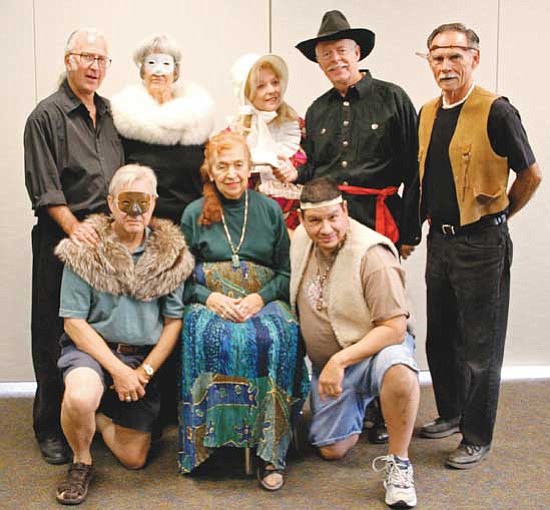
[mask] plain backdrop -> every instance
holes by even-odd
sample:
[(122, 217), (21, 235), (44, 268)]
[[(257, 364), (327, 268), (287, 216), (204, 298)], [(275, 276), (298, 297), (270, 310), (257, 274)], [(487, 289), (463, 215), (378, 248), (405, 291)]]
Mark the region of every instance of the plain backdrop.
[[(326, 0), (158, 0), (154, 2), (138, 0), (99, 1), (67, 0), (0, 0), (1, 44), (3, 51), (3, 70), (1, 82), (0, 165), (2, 180), (0, 187), (1, 278), (0, 293), (0, 382), (34, 380), (30, 354), (31, 229), (34, 219), (24, 185), (22, 138), (25, 120), (38, 101), (53, 92), (63, 65), (63, 51), (68, 34), (78, 27), (96, 26), (107, 35), (113, 63), (99, 93), (108, 97), (127, 85), (139, 82), (138, 72), (130, 57), (139, 40), (152, 33), (168, 32), (180, 42), (183, 51), (182, 78), (197, 81), (209, 90), (217, 105), (217, 128), (224, 127), (235, 106), (229, 74), (231, 64), (246, 52), (277, 53), (286, 60), (291, 74), (286, 100), (303, 116), (311, 101), (331, 86), (316, 64), (305, 59), (293, 46), (300, 41), (316, 36), (323, 12), (337, 7), (345, 13), (352, 27), (368, 27), (376, 33), (376, 48), (361, 65), (379, 78), (400, 84), (409, 94), (417, 108), (439, 93), (425, 60), (415, 55), (415, 51), (425, 51), (425, 40), (434, 27), (444, 22), (461, 21), (475, 29), (481, 40), (481, 63), (476, 73), (477, 83), (508, 98), (519, 110), (543, 174), (550, 165), (550, 103), (546, 97), (550, 75), (544, 54), (550, 45), (546, 0), (501, 0), (446, 2), (431, 0), (341, 0), (337, 3)], [(550, 247), (549, 208), (550, 191), (544, 181), (535, 198), (510, 224), (514, 245), (511, 307), (505, 365), (550, 365), (550, 347), (546, 328), (550, 305), (548, 252)], [(425, 299), (424, 276), (425, 249), (423, 244), (405, 264), (417, 325), (417, 352), (420, 365), (425, 369)]]

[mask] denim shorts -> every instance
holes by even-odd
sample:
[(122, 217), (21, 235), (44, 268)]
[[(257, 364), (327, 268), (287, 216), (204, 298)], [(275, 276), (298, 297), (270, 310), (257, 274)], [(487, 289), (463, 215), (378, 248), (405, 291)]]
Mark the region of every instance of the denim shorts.
[(363, 421), (366, 407), (373, 398), (379, 395), (384, 375), (392, 366), (400, 364), (409, 367), (412, 371), (419, 372), (414, 357), (415, 345), (413, 337), (407, 333), (406, 337), (402, 343), (386, 347), (377, 354), (349, 367), (345, 371), (342, 394), (337, 399), (328, 397), (324, 401), (320, 399), (318, 391), (318, 383), (320, 372), (313, 367), (311, 385), (311, 398), (312, 418), (310, 428), (309, 439), (312, 445), (319, 447), (329, 445), (347, 438), (352, 435), (361, 433), (363, 426)]
[[(58, 362), (58, 367), (61, 371), (64, 379), (70, 371), (76, 368), (86, 367), (92, 369), (99, 375), (104, 387), (104, 393), (98, 411), (103, 413), (119, 426), (150, 433), (160, 410), (161, 396), (157, 377), (153, 377), (146, 387), (145, 396), (134, 402), (129, 403), (120, 401), (116, 392), (110, 388), (113, 382), (110, 375), (95, 358), (79, 349), (65, 333), (61, 338), (61, 352)], [(112, 351), (123, 363), (133, 368), (140, 366), (147, 353), (146, 349), (142, 353), (127, 355)]]

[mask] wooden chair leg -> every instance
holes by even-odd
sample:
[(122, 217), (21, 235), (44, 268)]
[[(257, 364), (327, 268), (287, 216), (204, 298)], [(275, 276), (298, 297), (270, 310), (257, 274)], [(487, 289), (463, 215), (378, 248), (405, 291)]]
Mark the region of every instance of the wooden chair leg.
[(252, 475), (252, 469), (251, 452), (251, 448), (247, 446), (244, 450), (245, 456), (245, 472), (248, 476)]

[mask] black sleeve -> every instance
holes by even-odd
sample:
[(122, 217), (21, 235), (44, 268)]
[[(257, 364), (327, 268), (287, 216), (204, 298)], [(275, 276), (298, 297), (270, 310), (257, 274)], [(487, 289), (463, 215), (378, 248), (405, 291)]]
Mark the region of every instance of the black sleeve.
[(508, 166), (516, 172), (520, 172), (535, 163), (535, 157), (530, 146), (526, 132), (522, 124), (519, 112), (509, 103), (508, 99), (504, 97), (500, 97), (493, 102), (490, 112), (488, 122), (488, 135), (493, 149), (498, 155), (508, 158)]
[(395, 134), (400, 148), (399, 165), (401, 169), (402, 180), (404, 185), (403, 194), (403, 211), (400, 223), (400, 233), (399, 244), (418, 245), (421, 238), (421, 229), (418, 206), (419, 194), (418, 161), (418, 128), (416, 111), (412, 102), (405, 91), (401, 90), (397, 98), (398, 117), (400, 121), (399, 132)]
[(305, 136), (302, 142), (302, 148), (306, 154), (307, 158), (307, 162), (303, 165), (297, 168), (298, 176), (295, 182), (298, 184), (304, 184), (314, 178), (315, 170), (314, 149), (314, 145), (311, 134), (311, 129), (314, 124), (312, 117), (311, 107), (306, 111), (305, 122)]
[(53, 141), (54, 129), (49, 116), (43, 113), (40, 115), (32, 113), (25, 125), (24, 138), (25, 184), (34, 209), (55, 205), (66, 205), (66, 200), (62, 188), (56, 161), (56, 149)]

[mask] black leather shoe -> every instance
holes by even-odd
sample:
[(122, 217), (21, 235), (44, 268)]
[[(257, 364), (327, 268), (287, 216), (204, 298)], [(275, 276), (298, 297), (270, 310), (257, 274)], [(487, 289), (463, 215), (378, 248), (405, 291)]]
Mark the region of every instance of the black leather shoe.
[(459, 423), (460, 425), (460, 417), (457, 417), (449, 419), (438, 417), (437, 419), (424, 425), (420, 430), (420, 436), (424, 438), (435, 439), (444, 438), (460, 432)]
[(72, 458), (72, 453), (63, 438), (55, 437), (49, 437), (39, 442), (39, 447), (44, 460), (48, 463), (56, 465), (68, 463)]
[(389, 438), (386, 426), (382, 414), (380, 406), (380, 401), (378, 397), (375, 397), (369, 404), (366, 409), (363, 428), (367, 431), (367, 437), (369, 441), (374, 444), (383, 444), (387, 443)]
[(387, 444), (389, 437), (385, 424), (371, 428), (367, 428), (367, 437), (370, 443), (377, 444)]

